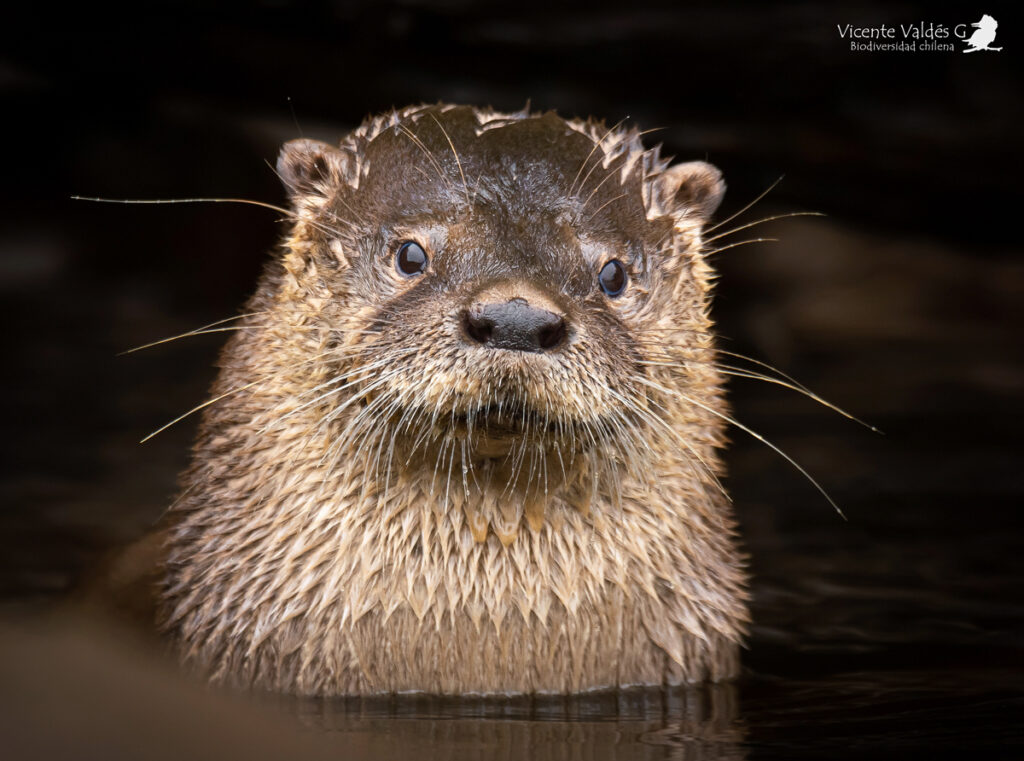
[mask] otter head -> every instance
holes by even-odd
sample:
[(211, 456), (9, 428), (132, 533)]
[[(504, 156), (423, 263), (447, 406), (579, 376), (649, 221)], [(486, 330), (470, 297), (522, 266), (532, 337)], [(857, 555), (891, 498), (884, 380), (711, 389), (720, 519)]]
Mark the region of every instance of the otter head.
[(671, 467), (688, 467), (704, 481), (721, 431), (711, 411), (720, 406), (718, 378), (710, 368), (709, 272), (701, 253), (700, 229), (719, 203), (724, 188), (719, 171), (702, 161), (672, 165), (640, 144), (639, 133), (542, 114), (499, 114), (461, 107), (434, 106), (407, 109), (366, 123), (336, 147), (310, 140), (292, 141), (281, 152), (277, 167), (291, 195), (296, 222), (286, 249), (284, 287), (303, 304), (301, 320), (321, 337), (309, 363), (326, 369), (312, 396), (334, 443), (330, 457), (346, 461), (362, 457), (377, 484), (419, 478), (454, 503), (499, 503), (519, 506), (502, 518), (470, 520), (478, 542), (492, 529), (510, 542), (523, 515), (536, 529), (553, 503), (588, 512), (596, 493), (617, 501), (630, 482), (657, 489), (653, 460), (668, 458)]
[(717, 481), (725, 415), (708, 311), (711, 274), (703, 253), (702, 228), (723, 194), (719, 172), (704, 162), (672, 165), (641, 145), (638, 132), (532, 113), (501, 114), (461, 107), (427, 105), (371, 119), (334, 147), (306, 140), (286, 144), (278, 165), (292, 198), (291, 230), (228, 343), (181, 497), (174, 506), (161, 622), (178, 637), (182, 656), (219, 680), (315, 694), (420, 690), (445, 693), (565, 692), (627, 684), (668, 684), (734, 675), (746, 612), (743, 573), (727, 499)]

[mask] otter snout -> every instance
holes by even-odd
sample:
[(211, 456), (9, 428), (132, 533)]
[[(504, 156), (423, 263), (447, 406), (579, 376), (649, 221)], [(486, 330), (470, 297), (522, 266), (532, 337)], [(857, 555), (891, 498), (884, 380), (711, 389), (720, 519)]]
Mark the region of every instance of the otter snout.
[(504, 301), (490, 302), (476, 302), (462, 313), (462, 324), (465, 335), (469, 341), (490, 348), (529, 352), (543, 352), (556, 350), (565, 343), (567, 335), (566, 323), (563, 315), (532, 305), (526, 298), (516, 297)]

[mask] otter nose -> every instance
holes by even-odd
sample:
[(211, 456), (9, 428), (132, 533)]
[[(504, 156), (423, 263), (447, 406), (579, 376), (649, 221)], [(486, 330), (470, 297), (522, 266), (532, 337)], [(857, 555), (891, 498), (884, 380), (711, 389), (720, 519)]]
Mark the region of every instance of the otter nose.
[(463, 323), (466, 334), (474, 341), (490, 348), (532, 352), (550, 351), (561, 345), (566, 340), (566, 325), (562, 316), (547, 310), (532, 307), (524, 298), (514, 298), (503, 303), (476, 303), (463, 313)]

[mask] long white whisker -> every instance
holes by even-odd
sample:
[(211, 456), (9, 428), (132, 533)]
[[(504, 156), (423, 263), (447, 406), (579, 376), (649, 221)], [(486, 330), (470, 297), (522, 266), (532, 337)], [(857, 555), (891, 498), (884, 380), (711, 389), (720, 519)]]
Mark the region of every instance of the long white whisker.
[[(220, 332), (213, 329), (226, 323), (245, 318), (259, 316), (268, 313), (265, 311), (261, 312), (253, 312), (222, 319), (178, 335), (173, 336), (139, 346), (119, 352), (116, 356), (123, 356), (177, 340), (179, 339), (212, 332)], [(231, 330), (236, 328), (222, 328), (219, 330)]]
[(744, 213), (755, 205), (772, 191), (783, 179), (784, 174), (776, 180), (766, 189), (749, 203), (728, 217), (705, 229), (704, 232), (709, 233), (721, 227)]

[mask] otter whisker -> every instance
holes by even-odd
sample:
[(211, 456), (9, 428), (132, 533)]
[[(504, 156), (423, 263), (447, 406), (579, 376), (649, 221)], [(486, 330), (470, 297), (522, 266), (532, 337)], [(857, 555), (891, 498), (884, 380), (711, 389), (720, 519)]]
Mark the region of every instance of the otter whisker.
[(412, 458), (429, 436), (435, 432), (436, 420), (429, 420), (425, 414), (420, 420), (420, 428), (419, 432), (414, 439), (408, 456), (405, 462), (406, 468), (410, 465)]
[(806, 386), (779, 369), (761, 360), (756, 359), (743, 354), (724, 349), (720, 347), (715, 347), (714, 352), (721, 355), (730, 356), (757, 365), (777, 374), (780, 377), (792, 383), (796, 386), (805, 390), (809, 390)]
[[(407, 406), (407, 410), (402, 417), (407, 420), (406, 429), (414, 439), (405, 462), (405, 467), (409, 467), (413, 457), (419, 450), (428, 437), (435, 433), (436, 419), (431, 419), (437, 412), (437, 404), (432, 412), (428, 412), (428, 401), (424, 392), (421, 387)], [(418, 430), (413, 428), (414, 423), (418, 426)]]
[[(396, 395), (385, 408), (379, 416), (382, 423), (381, 428), (390, 427), (390, 433), (387, 464), (387, 477), (390, 482), (391, 464), (395, 449), (397, 436), (400, 430), (400, 421), (385, 427), (384, 422), (392, 419), (394, 415), (400, 411), (403, 411), (403, 416), (408, 413), (408, 409), (403, 409), (404, 405), (402, 399)], [(382, 442), (384, 437), (381, 437)]]
[(821, 212), (807, 211), (784, 213), (771, 216), (747, 223), (710, 237), (703, 237), (703, 243), (705, 244), (755, 226), (777, 220), (795, 217), (811, 216), (822, 217), (827, 216)]
[[(323, 383), (316, 387), (317, 389), (330, 386), (341, 381), (347, 381), (308, 401), (301, 404), (273, 421), (258, 432), (265, 433), (271, 425), (276, 425), (286, 420), (305, 409), (323, 400), (335, 395), (364, 381), (370, 372), (391, 362), (383, 360), (368, 365), (361, 366), (349, 374), (342, 374)], [(377, 375), (370, 388), (376, 388), (386, 381), (402, 372), (401, 367), (381, 375)], [(352, 400), (348, 400), (340, 407), (332, 411), (333, 415), (348, 406)]]
[(451, 471), (453, 466), (455, 449), (454, 442), (449, 440), (447, 437), (442, 437), (439, 443), (437, 454), (435, 458), (435, 463), (431, 479), (430, 496), (432, 498), (436, 494), (437, 480), (439, 470), (441, 463), (445, 458), (445, 454), (450, 443), (451, 445), (451, 453), (448, 458), (448, 465), (444, 496), (442, 504), (446, 506), (450, 504), (449, 497), (449, 488), (451, 477)]
[[(601, 417), (587, 421), (585, 429), (592, 439), (593, 458), (624, 447), (631, 451), (636, 452), (634, 443), (636, 439), (623, 432), (622, 426), (625, 421), (620, 411), (613, 409), (610, 412), (611, 417)], [(610, 496), (617, 507), (620, 502), (621, 482), (618, 463), (613, 455), (609, 455), (604, 458), (611, 483), (610, 487)], [(613, 396), (615, 395), (606, 382), (591, 375), (590, 380), (598, 385), (600, 390)], [(649, 442), (640, 437), (641, 444), (653, 455)], [(611, 430), (610, 426), (614, 426), (616, 430)], [(627, 408), (630, 403), (626, 401)], [(629, 460), (628, 456), (623, 459)]]
[(715, 224), (704, 229), (705, 234), (713, 232), (734, 219), (738, 217), (750, 209), (765, 197), (784, 179), (784, 175), (782, 175), (777, 179), (767, 188), (750, 202), (739, 210)]
[(116, 199), (71, 195), (70, 199), (93, 202), (132, 205), (163, 205), (193, 203), (232, 203), (252, 205), (261, 207), (276, 211), (283, 214), (289, 218), (295, 218), (294, 212), (288, 209), (268, 203), (249, 199), (204, 197), (173, 199)]
[[(766, 445), (786, 460), (795, 468), (821, 493), (840, 516), (845, 520), (847, 519), (844, 513), (827, 492), (810, 474), (789, 455), (764, 437), (730, 417), (717, 411), (709, 410), (714, 414), (729, 423), (752, 436)], [(685, 400), (697, 406), (707, 408), (694, 400), (684, 396)]]
[[(398, 398), (389, 398), (386, 393), (378, 396), (347, 423), (344, 429), (338, 433), (327, 455), (322, 460), (322, 464), (336, 451), (335, 462), (346, 451), (360, 452), (365, 450), (363, 443), (376, 437), (383, 440), (379, 433), (383, 428), (383, 421), (390, 417), (392, 411), (401, 404)], [(320, 421), (318, 427), (329, 425), (341, 413), (340, 409), (334, 411)], [(364, 398), (381, 384), (377, 383), (369, 386), (357, 394), (357, 400)], [(386, 408), (384, 414), (376, 415), (381, 408)], [(349, 399), (342, 407), (348, 407), (353, 399)], [(375, 463), (375, 472), (379, 472), (379, 463)], [(410, 457), (416, 452), (418, 444), (411, 452)], [(382, 380), (389, 382), (391, 375)]]
[[(367, 452), (358, 443), (366, 440), (373, 430), (376, 423), (373, 414), (378, 407), (386, 403), (387, 397), (382, 395), (374, 399), (352, 419), (348, 421), (344, 429), (340, 431), (319, 462), (318, 467), (322, 468), (328, 460), (333, 458), (333, 466), (337, 466), (337, 461), (345, 451), (350, 448), (356, 452)], [(371, 384), (358, 392), (329, 414), (317, 421), (316, 430), (326, 429), (345, 409), (364, 398), (376, 388)], [(365, 422), (370, 420), (370, 427), (365, 429)], [(379, 386), (386, 381), (381, 381)]]
[[(591, 156), (599, 146), (605, 154), (605, 160), (596, 161), (580, 183), (578, 188), (575, 187), (575, 180), (567, 194), (568, 197), (573, 197), (582, 191), (594, 170), (599, 166), (604, 166), (610, 152), (629, 140), (634, 139), (638, 141), (643, 136), (658, 131), (664, 128), (653, 128), (639, 132), (622, 132), (614, 143), (606, 149), (601, 146), (609, 134), (607, 133), (597, 142), (591, 152)], [(598, 188), (611, 177), (615, 176), (615, 172), (609, 172), (603, 180), (599, 183)], [(580, 214), (597, 190), (596, 187), (579, 211)], [(615, 130), (626, 119), (623, 119), (611, 129)], [(589, 160), (590, 156), (583, 163)]]
[(874, 432), (881, 433), (879, 429), (805, 388), (795, 385), (784, 380), (765, 375), (723, 365), (719, 365), (719, 370), (726, 375), (757, 380), (781, 386), (807, 397), (816, 402), (850, 420), (857, 423)]
[[(204, 197), (173, 199), (114, 199), (73, 195), (70, 199), (101, 203), (109, 203), (131, 205), (167, 205), (193, 203), (232, 203), (256, 206), (276, 211), (285, 215), (286, 219), (297, 221), (301, 218), (293, 211), (273, 204), (249, 199)], [(316, 225), (318, 224), (309, 220), (303, 220), (310, 224)], [(326, 228), (320, 228), (325, 232), (332, 233)]]
[[(633, 409), (634, 413), (660, 431), (661, 436), (667, 436), (669, 441), (674, 444), (682, 444), (684, 452), (680, 452), (686, 465), (695, 476), (699, 478), (706, 477), (727, 500), (731, 500), (720, 480), (712, 468), (696, 450), (680, 433), (656, 416), (641, 410)], [(634, 449), (627, 461), (630, 465), (630, 473), (638, 481), (646, 485), (648, 490), (657, 491), (661, 490), (661, 484), (652, 479), (652, 474), (648, 471), (642, 470), (638, 463), (643, 461), (634, 459), (639, 453)], [(623, 421), (639, 438), (640, 432), (634, 423)]]
[[(561, 474), (563, 484), (568, 480), (568, 477), (564, 460), (562, 455), (562, 451), (561, 447), (555, 447), (554, 450), (559, 463)], [(560, 439), (562, 435), (560, 431), (559, 435)], [(573, 453), (570, 450), (570, 455)]]
[(787, 375), (765, 363), (730, 352), (716, 349), (716, 353), (733, 355), (755, 363), (778, 373), (783, 377), (778, 378), (745, 368), (717, 362), (699, 362), (693, 359), (681, 362), (666, 353), (664, 361), (640, 360), (640, 365), (683, 369), (687, 369), (690, 364), (700, 364), (715, 368), (726, 375), (758, 380), (786, 388), (804, 396), (876, 433), (883, 433), (880, 429), (866, 422), (844, 409), (822, 397)]
[(472, 199), (470, 198), (469, 189), (463, 169), (462, 162), (448, 133), (441, 123), (434, 114), (429, 114), (442, 132), (450, 147), (457, 164), (464, 188), (467, 205), (472, 214)]
[[(588, 216), (588, 220), (592, 220), (598, 213), (608, 206), (616, 201), (629, 196), (625, 193), (622, 193), (608, 200)], [(580, 209), (585, 208), (586, 203)]]
[(460, 442), (461, 448), (461, 470), (463, 490), (467, 500), (470, 494), (467, 474), (473, 471), (473, 466), (472, 461), (467, 454), (467, 440), (463, 438)]
[(616, 176), (616, 172), (610, 170), (606, 175), (593, 189), (587, 199), (578, 208), (576, 218), (578, 222), (580, 216), (587, 206), (606, 181)]
[(285, 399), (289, 402), (297, 402), (308, 396), (325, 388), (329, 390), (310, 400), (294, 407), (276, 418), (258, 432), (266, 433), (271, 427), (275, 427), (307, 408), (344, 391), (363, 382), (373, 370), (387, 363), (382, 362), (374, 367), (361, 367), (355, 370), (337, 375), (298, 395)]
[[(349, 232), (354, 233), (359, 233), (359, 228), (355, 221), (346, 220), (338, 216), (337, 213), (327, 210), (334, 221), (342, 224), (349, 228)], [(279, 172), (275, 166), (266, 161), (264, 163), (281, 182), (284, 186), (288, 187), (288, 180)], [(340, 194), (336, 194), (335, 199), (344, 205), (352, 214), (354, 219), (358, 219), (359, 215), (355, 211), (341, 196)], [(341, 235), (342, 231), (319, 226), (320, 231), (336, 235)], [(310, 222), (308, 218), (295, 215), (294, 219)], [(312, 223), (316, 226), (320, 223)]]
[(448, 461), (448, 466), (445, 483), (444, 505), (450, 505), (450, 491), (456, 448), (455, 440), (447, 437), (443, 440), (446, 444), (450, 444), (450, 453)]
[(778, 238), (757, 238), (753, 239), (749, 239), (736, 242), (716, 248), (709, 249), (704, 252), (706, 256), (710, 257), (730, 249), (744, 245), (755, 243), (768, 242), (778, 242)]
[[(380, 462), (386, 438), (383, 434), (385, 427), (385, 421), (389, 418), (389, 414), (395, 403), (395, 399), (390, 399), (379, 413), (374, 415), (373, 427), (369, 430), (364, 442), (369, 444), (368, 450), (373, 448), (373, 441), (376, 440), (376, 453), (373, 460), (371, 471), (376, 482), (380, 483)], [(385, 481), (385, 490), (388, 485)], [(386, 498), (383, 504), (387, 504)], [(382, 394), (381, 398), (385, 398)]]
[[(570, 198), (577, 194), (576, 185), (584, 168), (607, 137), (621, 126), (629, 117), (627, 116), (620, 120), (609, 128), (600, 139), (595, 141), (591, 150), (581, 164), (567, 193)], [(585, 184), (590, 175), (589, 171), (587, 176), (582, 181), (580, 188)], [(594, 166), (601, 163), (599, 160)], [(590, 171), (593, 172), (593, 167)]]
[(412, 168), (425, 178), (428, 182), (432, 182), (433, 178), (421, 167), (417, 165)]
[[(352, 405), (362, 400), (368, 394), (387, 383), (393, 375), (385, 375), (372, 383), (362, 388), (355, 394), (332, 410), (329, 414), (325, 416), (320, 420), (319, 425), (323, 427), (327, 426), (343, 412)], [(377, 402), (376, 398), (368, 407), (361, 411), (355, 420), (359, 420), (361, 416)], [(345, 438), (339, 437), (338, 441), (342, 442)], [(384, 397), (378, 397), (379, 400)]]
[[(420, 414), (419, 406), (415, 403), (400, 405), (404, 408), (401, 415), (395, 425), (394, 429), (396, 433), (408, 434), (412, 431), (411, 427), (418, 418)], [(409, 465), (407, 460), (406, 465)]]
[(846, 521), (846, 516), (827, 492), (805, 469), (790, 456), (763, 436), (752, 429), (738, 422), (732, 417), (714, 409), (684, 394), (678, 396), (685, 401), (710, 413), (745, 432), (764, 444), (781, 456), (803, 475), (826, 499), (839, 515)]
[(262, 383), (263, 379), (258, 380), (230, 390), (200, 404), (144, 437), (139, 443), (144, 443), (189, 416), (235, 394)]
[(451, 183), (450, 180), (444, 172), (440, 164), (418, 136), (403, 124), (399, 123), (397, 126), (426, 156), (436, 170), (438, 177), (450, 187)]
[[(358, 234), (362, 231), (356, 222), (347, 220), (341, 217), (335, 212), (331, 210), (327, 210), (327, 212), (335, 223), (339, 223), (346, 226), (350, 233)], [(339, 192), (334, 197), (335, 200), (343, 205), (352, 214), (354, 218), (358, 219), (359, 215), (344, 198)], [(334, 232), (339, 235), (343, 232), (340, 229)]]
[[(703, 468), (705, 472), (725, 497), (729, 500), (729, 496), (718, 478), (710, 467), (685, 438), (658, 416), (640, 408), (628, 398), (616, 392), (606, 385), (603, 390), (618, 401), (631, 412), (655, 427), (670, 434), (674, 441), (681, 443)], [(645, 378), (638, 376), (632, 379), (644, 384), (652, 383)], [(651, 400), (658, 407), (668, 414), (667, 410)], [(659, 390), (665, 391), (663, 387), (658, 386)], [(651, 455), (656, 456), (652, 449)], [(633, 461), (641, 460), (635, 457)]]
[(534, 482), (534, 475), (539, 468), (537, 448), (527, 443), (531, 440), (525, 434), (523, 437), (525, 451), (529, 456), (529, 468), (526, 483), (529, 484)]
[(260, 316), (268, 313), (265, 311), (242, 314), (216, 321), (184, 333), (159, 340), (119, 352), (116, 356), (123, 356), (150, 348), (180, 339), (210, 332), (217, 332), (210, 329), (214, 328), (236, 320), (252, 317)]
[[(319, 422), (321, 426), (329, 425), (346, 409), (354, 402), (363, 400), (370, 394), (383, 387), (385, 391), (374, 398), (349, 421), (348, 425), (354, 427), (361, 425), (363, 420), (371, 419), (375, 412), (381, 407), (389, 403), (390, 399), (387, 392), (389, 384), (392, 379), (401, 375), (403, 368), (395, 368), (386, 372), (371, 376), (373, 380), (363, 386), (353, 395), (321, 418)], [(368, 378), (360, 376), (354, 381), (358, 385)], [(334, 389), (328, 396), (338, 392), (343, 389)], [(391, 363), (381, 362), (386, 365)]]

